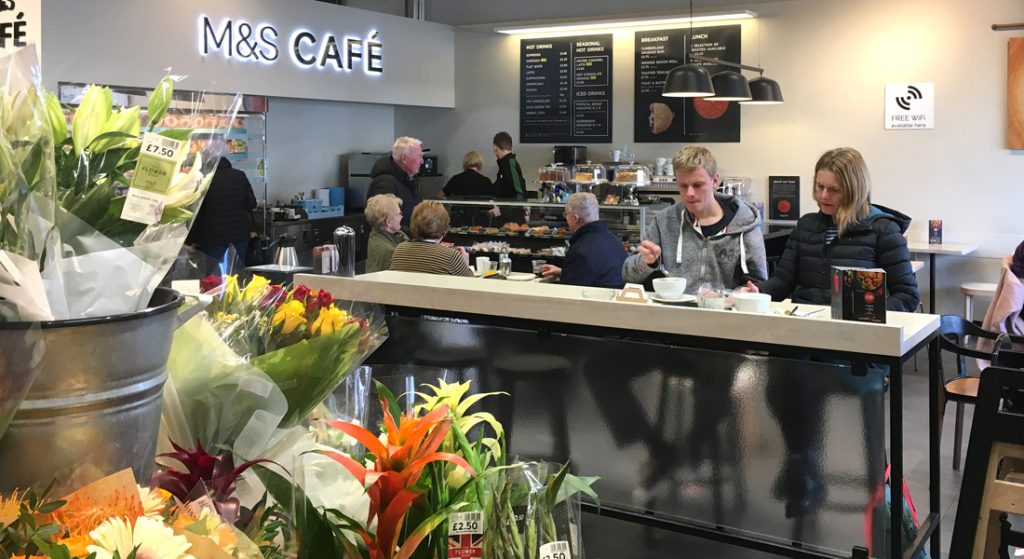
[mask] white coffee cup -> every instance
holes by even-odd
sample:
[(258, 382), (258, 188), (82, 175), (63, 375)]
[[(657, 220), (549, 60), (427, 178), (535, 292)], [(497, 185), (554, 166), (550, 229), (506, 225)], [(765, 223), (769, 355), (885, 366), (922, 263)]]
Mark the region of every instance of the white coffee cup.
[(622, 152), (621, 150), (613, 150), (612, 155), (613, 162), (618, 162), (621, 160)]
[(653, 287), (658, 295), (666, 299), (678, 299), (682, 297), (685, 291), (687, 282), (686, 278), (676, 277), (657, 278), (652, 280)]
[(490, 263), (490, 257), (476, 257), (476, 269), (478, 273), (482, 273), (490, 269), (489, 265)]

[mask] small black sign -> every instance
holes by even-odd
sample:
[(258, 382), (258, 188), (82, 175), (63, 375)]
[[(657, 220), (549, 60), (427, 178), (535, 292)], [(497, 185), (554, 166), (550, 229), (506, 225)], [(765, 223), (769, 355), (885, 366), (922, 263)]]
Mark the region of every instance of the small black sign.
[(776, 220), (797, 220), (800, 216), (799, 176), (770, 176), (768, 189), (769, 199), (769, 219)]
[(612, 52), (613, 36), (609, 34), (563, 38), (521, 40), (520, 73), (520, 143), (554, 143), (559, 142), (608, 143), (612, 142)]

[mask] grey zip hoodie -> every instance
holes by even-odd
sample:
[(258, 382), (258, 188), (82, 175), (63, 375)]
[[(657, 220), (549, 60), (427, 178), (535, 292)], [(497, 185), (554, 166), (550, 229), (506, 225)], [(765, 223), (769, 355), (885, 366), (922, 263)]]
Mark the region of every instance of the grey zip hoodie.
[[(647, 231), (647, 238), (662, 248), (661, 262), (670, 275), (688, 279), (686, 293), (695, 293), (702, 284), (709, 283), (714, 287), (731, 289), (745, 284), (748, 279), (758, 283), (768, 277), (763, 236), (759, 226), (760, 221), (755, 207), (751, 204), (728, 195), (715, 193), (715, 199), (724, 207), (730, 204), (736, 204), (736, 213), (726, 228), (710, 238), (704, 236), (691, 220), (683, 202), (679, 202), (657, 214)], [(622, 275), (625, 282), (642, 283), (658, 268), (649, 266), (639, 254), (633, 254), (624, 262)]]

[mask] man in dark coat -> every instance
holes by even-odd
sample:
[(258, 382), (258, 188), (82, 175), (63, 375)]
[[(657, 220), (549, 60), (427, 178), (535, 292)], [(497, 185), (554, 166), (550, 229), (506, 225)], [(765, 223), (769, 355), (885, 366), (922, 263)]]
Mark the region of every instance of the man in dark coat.
[(188, 236), (187, 242), (205, 253), (213, 262), (221, 263), (229, 246), (233, 246), (240, 260), (244, 263), (247, 253), (254, 222), (251, 212), (258, 204), (250, 183), (244, 172), (233, 168), (227, 158), (221, 157), (215, 174)]
[(557, 277), (560, 283), (572, 285), (619, 288), (623, 285), (621, 272), (627, 254), (622, 241), (609, 231), (607, 225), (598, 219), (599, 206), (596, 197), (590, 193), (576, 193), (569, 197), (566, 204), (565, 216), (572, 234), (563, 267), (546, 265), (540, 270), (544, 277)]
[(400, 137), (395, 142), (390, 155), (380, 158), (371, 170), (371, 183), (367, 192), (367, 198), (381, 194), (392, 194), (400, 198), (404, 209), (402, 223), (403, 229), (408, 230), (413, 210), (423, 200), (418, 188), (418, 174), (423, 163), (422, 144), (420, 140), (408, 137)]

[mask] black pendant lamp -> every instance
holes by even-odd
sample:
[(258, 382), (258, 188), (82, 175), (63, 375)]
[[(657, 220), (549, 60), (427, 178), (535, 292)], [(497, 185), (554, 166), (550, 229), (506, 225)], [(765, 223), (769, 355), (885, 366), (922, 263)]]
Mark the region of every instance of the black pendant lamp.
[(752, 93), (746, 78), (736, 71), (727, 70), (716, 74), (712, 77), (712, 82), (715, 94), (707, 100), (724, 101), (749, 101), (752, 97)]
[[(670, 70), (666, 77), (662, 95), (666, 97), (708, 97), (715, 94), (710, 73), (702, 66), (693, 63), (688, 56), (685, 64), (676, 67)], [(693, 0), (689, 1), (690, 20), (690, 37), (692, 37), (693, 27)], [(689, 44), (686, 49), (689, 50)]]
[(702, 66), (690, 62), (676, 67), (669, 71), (663, 89), (662, 95), (668, 97), (708, 97), (715, 94), (710, 73)]
[(761, 76), (749, 82), (749, 90), (751, 94), (750, 100), (742, 102), (745, 104), (759, 105), (780, 104), (784, 102), (779, 84), (774, 80)]

